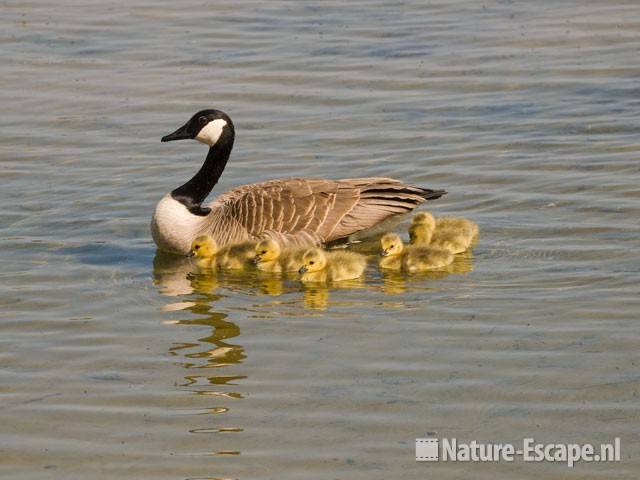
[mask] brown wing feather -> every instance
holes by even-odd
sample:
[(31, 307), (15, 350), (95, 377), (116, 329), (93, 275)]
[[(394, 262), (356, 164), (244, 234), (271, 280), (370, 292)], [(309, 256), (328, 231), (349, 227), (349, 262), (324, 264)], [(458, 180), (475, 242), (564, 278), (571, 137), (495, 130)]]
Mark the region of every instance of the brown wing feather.
[(437, 198), (447, 192), (430, 190), (404, 183), (394, 179), (373, 177), (338, 180), (308, 179), (284, 179), (241, 186), (222, 195), (211, 204), (212, 210), (208, 229), (213, 236), (227, 243), (265, 236), (272, 236), (285, 244), (298, 245), (329, 242), (347, 237), (359, 231), (368, 229), (391, 216), (409, 212), (428, 199)]

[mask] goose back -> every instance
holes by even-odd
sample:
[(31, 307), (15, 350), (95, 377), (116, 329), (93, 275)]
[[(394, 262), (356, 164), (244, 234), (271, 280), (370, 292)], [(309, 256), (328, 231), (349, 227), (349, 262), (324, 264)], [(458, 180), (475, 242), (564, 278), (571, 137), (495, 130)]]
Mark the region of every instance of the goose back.
[(318, 244), (335, 241), (369, 228), (391, 216), (409, 212), (427, 199), (438, 198), (445, 191), (435, 191), (409, 185), (394, 179), (373, 177), (336, 180), (294, 178), (276, 180), (242, 186), (223, 194), (210, 205), (212, 212), (206, 217), (211, 235), (223, 244), (230, 241), (242, 241), (245, 237), (254, 238), (272, 236), (284, 247)]

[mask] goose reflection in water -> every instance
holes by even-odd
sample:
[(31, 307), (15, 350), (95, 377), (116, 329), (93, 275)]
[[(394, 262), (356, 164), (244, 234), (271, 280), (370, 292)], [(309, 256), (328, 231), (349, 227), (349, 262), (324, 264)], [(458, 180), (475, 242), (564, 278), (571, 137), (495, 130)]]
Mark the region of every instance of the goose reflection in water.
[[(244, 291), (251, 290), (255, 293), (274, 296), (282, 295), (285, 291), (283, 281), (290, 276), (280, 274), (268, 274), (254, 270), (250, 271), (217, 271), (198, 267), (189, 258), (165, 253), (159, 251), (154, 258), (153, 271), (154, 284), (158, 287), (158, 291), (163, 295), (171, 297), (178, 297), (196, 293), (207, 294), (214, 294), (220, 287), (224, 287), (228, 290), (233, 291), (238, 289)], [(164, 310), (172, 310), (171, 306), (165, 306)], [(222, 298), (219, 294), (214, 300)]]
[(183, 310), (191, 312), (195, 318), (187, 320), (179, 320), (173, 323), (180, 325), (197, 325), (211, 327), (212, 331), (211, 335), (198, 339), (198, 343), (183, 344), (172, 348), (172, 352), (199, 347), (206, 347), (197, 352), (185, 354), (185, 358), (194, 359), (199, 358), (207, 360), (205, 364), (199, 365), (189, 361), (183, 365), (187, 368), (215, 368), (231, 364), (240, 364), (244, 358), (243, 349), (240, 345), (227, 344), (224, 340), (240, 336), (240, 329), (236, 324), (227, 320), (227, 314), (213, 310), (213, 305), (224, 297), (220, 294), (215, 293), (221, 282), (215, 275), (194, 273), (192, 264), (187, 259), (177, 256), (158, 253), (154, 260), (154, 282), (158, 287), (159, 292), (170, 297), (189, 295), (190, 301), (179, 303), (184, 306)]
[[(215, 398), (215, 402), (201, 410), (205, 417), (203, 424), (187, 429), (194, 434), (224, 434), (242, 432), (245, 428), (229, 423), (226, 413), (232, 411), (234, 402), (244, 398), (237, 383), (248, 377), (237, 370), (247, 357), (244, 347), (233, 339), (239, 339), (240, 329), (238, 325), (228, 319), (228, 314), (215, 310), (215, 304), (225, 296), (215, 293), (219, 289), (220, 279), (213, 275), (194, 272), (193, 265), (185, 258), (173, 255), (157, 254), (154, 260), (154, 283), (161, 294), (173, 298), (184, 295), (188, 301), (170, 303), (168, 308), (161, 308), (165, 311), (181, 311), (189, 312), (189, 318), (172, 321), (172, 325), (196, 327), (205, 327), (209, 333), (192, 341), (175, 343), (168, 348), (169, 354), (176, 358), (177, 364), (185, 369), (184, 380), (178, 387), (197, 396)], [(206, 454), (224, 455), (229, 453), (227, 442), (222, 437), (218, 440), (220, 448)]]

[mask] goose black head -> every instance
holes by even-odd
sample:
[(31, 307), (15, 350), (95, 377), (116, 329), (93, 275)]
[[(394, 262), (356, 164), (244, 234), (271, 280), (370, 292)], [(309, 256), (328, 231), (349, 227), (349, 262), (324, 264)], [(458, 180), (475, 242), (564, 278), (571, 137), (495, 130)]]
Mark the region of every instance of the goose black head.
[(194, 139), (211, 146), (215, 145), (222, 138), (229, 137), (233, 138), (234, 134), (234, 128), (230, 118), (224, 112), (213, 109), (199, 111), (185, 124), (169, 135), (162, 137), (161, 141), (166, 142), (185, 139)]

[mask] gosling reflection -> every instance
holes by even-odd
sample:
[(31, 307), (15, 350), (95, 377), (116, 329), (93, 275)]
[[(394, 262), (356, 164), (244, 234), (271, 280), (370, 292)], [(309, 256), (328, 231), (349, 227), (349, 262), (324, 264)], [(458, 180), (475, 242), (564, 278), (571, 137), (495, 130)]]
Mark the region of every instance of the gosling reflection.
[(444, 272), (448, 274), (457, 274), (455, 275), (465, 274), (473, 271), (473, 254), (472, 250), (468, 250), (464, 252), (456, 255), (455, 254), (453, 263), (444, 268)]
[(385, 294), (394, 295), (403, 293), (407, 290), (406, 285), (405, 276), (397, 271), (388, 271), (386, 270), (382, 272), (382, 290)]
[(268, 275), (261, 278), (259, 276), (259, 285), (260, 293), (264, 295), (275, 296), (281, 296), (284, 292), (284, 286), (282, 278), (279, 275), (273, 276)]
[(306, 286), (303, 290), (303, 302), (304, 308), (312, 310), (326, 310), (329, 302), (329, 288), (325, 285), (320, 284), (316, 286)]
[(423, 283), (445, 279), (451, 275), (461, 275), (473, 271), (473, 254), (471, 249), (454, 256), (453, 262), (439, 270), (433, 270), (415, 273), (410, 275), (405, 274), (400, 271), (384, 269), (381, 270), (382, 290), (385, 294), (392, 295), (396, 295), (404, 293), (408, 290), (407, 284), (409, 283), (414, 286), (418, 283)]
[(303, 284), (302, 288), (303, 296), (303, 305), (305, 309), (314, 310), (326, 310), (330, 304), (330, 292), (332, 291), (365, 288), (365, 284), (362, 278), (355, 278), (357, 279), (344, 280), (330, 284), (324, 283), (312, 282)]

